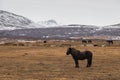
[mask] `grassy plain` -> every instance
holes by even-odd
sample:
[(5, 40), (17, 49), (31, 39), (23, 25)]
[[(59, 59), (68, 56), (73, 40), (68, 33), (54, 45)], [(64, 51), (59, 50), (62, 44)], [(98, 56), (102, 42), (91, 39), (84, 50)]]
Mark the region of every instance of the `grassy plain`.
[[(39, 43), (41, 44), (37, 46), (3, 46), (5, 45), (0, 46), (0, 80), (119, 80), (120, 78), (120, 46), (111, 46), (103, 47), (85, 46), (80, 46), (79, 43), (75, 42), (70, 43), (68, 42), (58, 42)], [(86, 64), (87, 62), (86, 60), (82, 61), (79, 61), (80, 67), (81, 68), (75, 68), (74, 66), (74, 62), (71, 56), (67, 56), (66, 53), (68, 46), (67, 44), (72, 44), (74, 48), (81, 50), (79, 51), (89, 50), (93, 52), (93, 63), (92, 67), (88, 68), (86, 68)]]

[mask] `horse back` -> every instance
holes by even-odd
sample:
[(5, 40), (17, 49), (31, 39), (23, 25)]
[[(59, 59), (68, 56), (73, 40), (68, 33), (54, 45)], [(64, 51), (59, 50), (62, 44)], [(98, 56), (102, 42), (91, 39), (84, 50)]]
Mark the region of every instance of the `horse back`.
[(87, 58), (91, 58), (93, 54), (91, 51), (85, 51), (86, 56)]
[(78, 59), (81, 60), (87, 59), (86, 52), (80, 52), (77, 56)]

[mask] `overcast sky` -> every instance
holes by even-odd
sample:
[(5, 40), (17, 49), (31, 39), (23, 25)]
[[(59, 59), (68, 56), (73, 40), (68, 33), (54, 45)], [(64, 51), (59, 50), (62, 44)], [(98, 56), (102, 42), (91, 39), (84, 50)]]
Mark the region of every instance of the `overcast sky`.
[(113, 24), (120, 23), (120, 0), (0, 0), (0, 10), (3, 10), (15, 13), (26, 17), (36, 22), (50, 19), (54, 19), (58, 22), (65, 24), (78, 24), (95, 25), (102, 26), (109, 25)]

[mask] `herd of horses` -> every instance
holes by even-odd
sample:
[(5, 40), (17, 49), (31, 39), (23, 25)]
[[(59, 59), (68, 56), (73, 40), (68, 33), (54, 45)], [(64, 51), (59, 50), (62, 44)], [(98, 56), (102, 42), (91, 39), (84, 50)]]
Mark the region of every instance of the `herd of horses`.
[[(88, 40), (90, 39), (86, 40), (82, 40), (82, 44), (86, 44), (89, 43), (87, 44), (92, 43), (92, 40)], [(113, 44), (113, 40), (106, 40), (106, 42), (107, 42), (109, 46)]]

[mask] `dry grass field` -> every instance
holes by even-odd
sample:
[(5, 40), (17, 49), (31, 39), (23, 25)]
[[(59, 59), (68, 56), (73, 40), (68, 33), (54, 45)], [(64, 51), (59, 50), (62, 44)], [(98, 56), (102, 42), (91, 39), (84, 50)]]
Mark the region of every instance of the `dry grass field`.
[[(79, 51), (89, 50), (93, 52), (93, 63), (92, 67), (88, 68), (86, 68), (86, 60), (82, 61), (79, 61), (80, 67), (81, 68), (75, 68), (74, 62), (71, 56), (72, 55), (66, 55), (66, 51), (68, 47), (67, 44), (70, 42), (63, 42), (55, 41), (57, 42), (42, 43), (39, 43), (42, 45), (36, 46), (3, 46), (5, 45), (0, 46), (0, 80), (120, 80), (120, 46), (101, 47), (87, 46), (80, 46), (79, 43), (75, 42), (71, 42), (74, 48), (81, 50)], [(51, 45), (54, 44), (58, 45), (59, 46)], [(49, 44), (49, 43), (50, 43), (50, 47)], [(61, 46), (59, 45), (62, 44)]]

